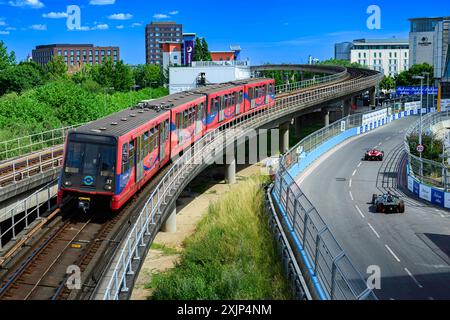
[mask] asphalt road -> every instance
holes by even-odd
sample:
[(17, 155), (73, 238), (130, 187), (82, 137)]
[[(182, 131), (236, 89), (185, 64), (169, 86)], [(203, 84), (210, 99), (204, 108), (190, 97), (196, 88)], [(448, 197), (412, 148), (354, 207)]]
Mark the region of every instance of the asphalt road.
[[(333, 151), (325, 155), (298, 180), (302, 190), (316, 207), (326, 223), (351, 260), (363, 275), (368, 278), (367, 267), (375, 265), (381, 268), (381, 288), (374, 291), (379, 299), (450, 299), (450, 212), (418, 200), (400, 185), (407, 185), (406, 181), (403, 141), (405, 130), (418, 118), (410, 117), (399, 120), (379, 129), (346, 142)], [(405, 201), (406, 213), (387, 215), (373, 212), (370, 202), (374, 193), (381, 194), (388, 191), (401, 196)], [(385, 152), (384, 162), (367, 162), (362, 160), (365, 151), (373, 146)]]

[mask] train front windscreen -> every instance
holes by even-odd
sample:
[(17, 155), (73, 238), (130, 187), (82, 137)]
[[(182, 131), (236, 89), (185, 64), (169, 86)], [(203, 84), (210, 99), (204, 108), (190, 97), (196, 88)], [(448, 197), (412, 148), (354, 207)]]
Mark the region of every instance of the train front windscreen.
[(63, 172), (62, 188), (89, 192), (106, 193), (114, 192), (114, 180), (116, 165), (116, 139), (111, 137), (90, 135), (74, 133), (69, 135)]

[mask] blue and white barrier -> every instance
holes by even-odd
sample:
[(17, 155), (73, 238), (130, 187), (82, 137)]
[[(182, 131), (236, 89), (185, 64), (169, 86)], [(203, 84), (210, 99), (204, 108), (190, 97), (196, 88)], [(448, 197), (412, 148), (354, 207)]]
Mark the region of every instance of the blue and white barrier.
[(422, 183), (411, 174), (411, 171), (408, 164), (407, 169), (408, 185), (408, 189), (419, 198), (426, 201), (443, 208), (450, 209), (450, 193), (442, 190)]

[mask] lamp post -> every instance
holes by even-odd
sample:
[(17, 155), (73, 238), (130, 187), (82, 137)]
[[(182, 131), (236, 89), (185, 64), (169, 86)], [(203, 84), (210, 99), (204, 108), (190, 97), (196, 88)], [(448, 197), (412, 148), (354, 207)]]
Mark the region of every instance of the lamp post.
[[(420, 117), (419, 136), (419, 145), (423, 146), (422, 145), (422, 133), (423, 131), (422, 124), (423, 126), (422, 121), (423, 101), (423, 84), (424, 76), (414, 76), (413, 79), (420, 79), (420, 95), (421, 99)], [(423, 168), (422, 153), (420, 153), (420, 170), (421, 182), (423, 179)]]
[(430, 73), (428, 72), (422, 72), (422, 74), (425, 78), (426, 75), (427, 83), (427, 113), (429, 109), (429, 77)]

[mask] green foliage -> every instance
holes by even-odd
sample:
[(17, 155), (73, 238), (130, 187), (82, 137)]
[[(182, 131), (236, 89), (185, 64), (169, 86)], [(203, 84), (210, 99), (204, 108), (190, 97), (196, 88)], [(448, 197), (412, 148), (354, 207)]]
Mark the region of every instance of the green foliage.
[(206, 42), (205, 38), (199, 38), (197, 37), (195, 41), (194, 48), (194, 52), (193, 61), (212, 61), (211, 53), (210, 53), (207, 42)]
[(153, 299), (160, 300), (198, 300), (211, 299), (218, 300), (241, 299), (287, 299), (291, 297), (285, 281), (280, 261), (272, 235), (269, 230), (266, 216), (264, 212), (264, 196), (260, 178), (254, 178), (246, 181), (238, 188), (234, 188), (216, 203), (210, 206), (208, 215), (200, 222), (194, 235), (187, 240), (185, 250), (182, 255), (180, 264), (173, 270), (168, 273), (155, 275), (150, 286), (155, 288)]
[(5, 44), (1, 39), (0, 42), (0, 70), (3, 70), (7, 68), (16, 64), (16, 60), (15, 53), (16, 52), (12, 51), (8, 54), (7, 48)]
[(44, 77), (43, 73), (42, 68), (35, 63), (23, 62), (16, 66), (10, 66), (3, 70), (0, 74), (0, 96), (6, 93), (13, 92), (21, 92), (28, 89), (44, 84)]
[[(438, 139), (432, 134), (422, 134), (422, 144), (424, 145), (425, 149), (422, 155), (422, 157), (426, 159), (431, 160), (438, 162), (442, 162), (441, 156), (443, 152), (443, 141)], [(420, 154), (416, 150), (419, 143), (419, 135), (411, 135), (408, 139), (408, 141), (411, 153), (419, 158)]]
[(66, 65), (62, 56), (57, 56), (47, 63), (44, 68), (47, 75), (48, 79), (53, 80), (66, 77), (68, 69)]
[(129, 91), (134, 84), (133, 72), (130, 66), (127, 65), (121, 60), (114, 64), (111, 58), (107, 58), (99, 65), (95, 65), (91, 70), (90, 75), (94, 81), (95, 81), (103, 87), (113, 87), (117, 91)]
[[(426, 63), (422, 64), (418, 64), (414, 65), (408, 70), (402, 72), (395, 77), (395, 81), (397, 86), (420, 86), (420, 79), (413, 79), (414, 76), (422, 76), (424, 72), (428, 72), (429, 76), (430, 84), (434, 84), (434, 77), (433, 79), (434, 70), (433, 66)], [(423, 85), (426, 86), (426, 77), (423, 82)]]
[(0, 137), (4, 140), (61, 127), (91, 121), (129, 107), (145, 99), (153, 99), (169, 94), (165, 88), (152, 89), (148, 88), (137, 92), (117, 92), (112, 94), (106, 93), (92, 80), (88, 80), (79, 85), (68, 79), (59, 79), (30, 90), (25, 91), (21, 94), (13, 93), (7, 94), (0, 98)]
[(384, 76), (382, 80), (379, 85), (380, 89), (383, 90), (388, 90), (395, 89), (395, 82), (394, 78), (393, 78), (389, 76)]
[(208, 45), (205, 39), (206, 38), (202, 38), (201, 45), (202, 45), (203, 57), (203, 61), (212, 61), (211, 53), (210, 53)]
[(351, 63), (350, 61), (346, 60), (328, 59), (330, 60), (327, 60), (319, 62), (319, 64), (324, 65), (333, 65), (346, 67), (359, 68), (368, 68), (358, 63)]
[(163, 76), (162, 71), (160, 66), (154, 65), (150, 65), (146, 64), (144, 65), (139, 65), (135, 67), (133, 71), (136, 84), (142, 88), (149, 87), (156, 88), (161, 86), (163, 82)]

